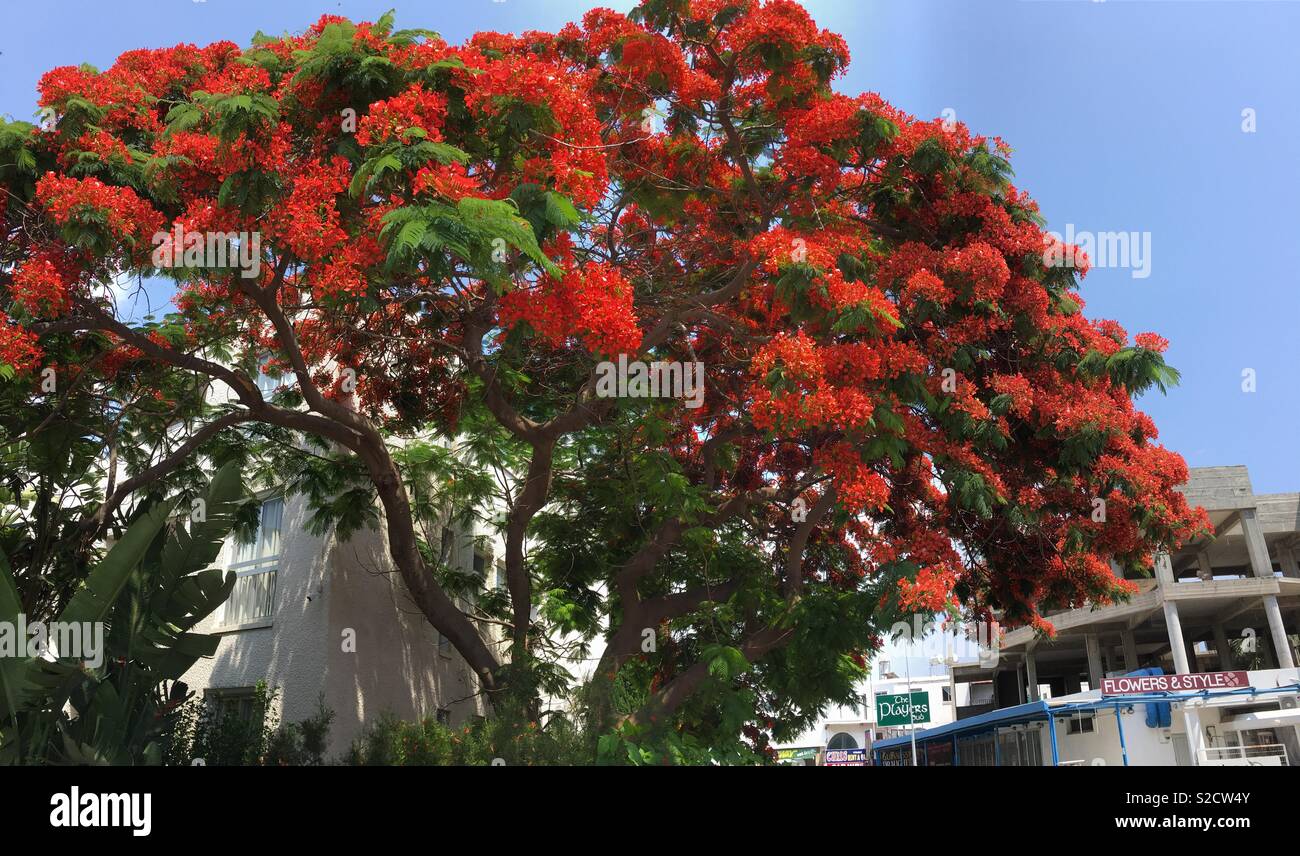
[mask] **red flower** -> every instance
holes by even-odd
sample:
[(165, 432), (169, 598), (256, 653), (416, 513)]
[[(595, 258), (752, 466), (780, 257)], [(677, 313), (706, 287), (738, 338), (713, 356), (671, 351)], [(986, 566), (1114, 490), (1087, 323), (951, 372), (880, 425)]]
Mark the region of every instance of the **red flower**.
[(1170, 342), (1165, 338), (1153, 332), (1139, 333), (1134, 339), (1138, 347), (1160, 353), (1166, 352)]
[(140, 198), (134, 190), (128, 187), (107, 185), (93, 177), (80, 179), (49, 172), (36, 183), (36, 194), (54, 222), (62, 226), (75, 222), (93, 224), (98, 216), (103, 218), (110, 233), (118, 239), (148, 246), (150, 237), (161, 227), (162, 217), (148, 202)]
[(404, 139), (404, 134), (413, 127), (424, 131), (423, 140), (442, 141), (441, 125), (445, 118), (447, 103), (445, 95), (427, 90), (415, 83), (402, 93), (392, 98), (375, 102), (370, 105), (370, 111), (358, 124), (356, 136), (357, 142), (364, 146), (395, 139)]
[(10, 290), (16, 302), (20, 303), (32, 314), (46, 313), (56, 315), (66, 311), (71, 304), (67, 281), (53, 261), (43, 256), (35, 256), (20, 265), (13, 275)]
[(12, 323), (8, 315), (0, 310), (0, 365), (10, 366), (19, 374), (28, 373), (38, 364), (43, 352), (37, 344), (37, 336)]

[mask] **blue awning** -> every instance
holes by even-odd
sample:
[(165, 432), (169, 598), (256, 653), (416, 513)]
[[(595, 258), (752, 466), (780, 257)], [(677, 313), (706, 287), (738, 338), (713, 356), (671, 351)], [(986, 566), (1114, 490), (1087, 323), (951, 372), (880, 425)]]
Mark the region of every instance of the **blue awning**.
[[(1049, 715), (1059, 717), (1082, 711), (1093, 711), (1110, 708), (1131, 707), (1141, 704), (1181, 702), (1193, 699), (1206, 699), (1239, 696), (1254, 698), (1274, 694), (1300, 692), (1300, 683), (1269, 688), (1245, 687), (1226, 690), (1124, 695), (1073, 700), (1066, 697), (1049, 702), (1041, 700), (993, 711), (915, 733), (917, 744), (930, 741), (981, 732), (1001, 725), (1047, 718)], [(901, 736), (875, 742), (872, 747), (873, 754), (880, 750), (909, 745), (912, 737), (909, 733)]]
[[(991, 726), (1029, 720), (1046, 718), (1050, 709), (1046, 702), (1039, 700), (1020, 705), (996, 710), (918, 732), (914, 735), (918, 743), (944, 737), (951, 739), (954, 735), (985, 730)], [(873, 743), (873, 752), (877, 750), (910, 744), (912, 736), (909, 734)]]

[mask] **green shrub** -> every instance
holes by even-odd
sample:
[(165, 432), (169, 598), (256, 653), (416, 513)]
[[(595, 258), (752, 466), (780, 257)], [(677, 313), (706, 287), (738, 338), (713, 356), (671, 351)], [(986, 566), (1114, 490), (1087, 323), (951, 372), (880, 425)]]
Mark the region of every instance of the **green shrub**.
[(260, 681), (255, 688), (249, 716), (243, 716), (231, 710), (224, 711), (203, 699), (192, 699), (182, 708), (171, 732), (165, 762), (175, 765), (192, 765), (200, 758), (204, 764), (215, 766), (318, 766), (324, 764), (329, 730), (335, 715), (320, 697), (317, 714), (300, 722), (282, 724), (275, 704), (279, 692)]
[(323, 693), (318, 700), (318, 711), (313, 716), (299, 722), (286, 723), (274, 731), (267, 740), (262, 762), (264, 766), (320, 766), (326, 764), (325, 753), (328, 743), (328, 735), (335, 713), (326, 706)]
[(383, 714), (355, 741), (343, 761), (352, 765), (417, 766), (484, 766), (503, 762), (509, 766), (566, 765), (591, 764), (592, 756), (580, 730), (562, 715), (552, 714), (542, 723), (511, 717), (477, 718), (463, 726), (450, 727), (431, 717), (415, 722), (405, 722), (390, 714)]
[[(236, 465), (222, 465), (207, 486), (202, 520), (175, 513), (183, 497), (145, 498), (124, 532), (67, 601), (56, 619), (61, 623), (83, 626), (99, 625), (104, 634), (102, 651), (93, 666), (70, 650), (57, 660), (36, 656), (0, 657), (0, 764), (153, 765), (164, 761), (168, 733), (183, 695), (179, 678), (200, 658), (215, 653), (219, 637), (193, 630), (226, 600), (235, 582), (234, 574), (211, 567), (232, 527), (243, 489)], [(0, 621), (12, 625), (25, 610), (8, 557), (0, 550)]]

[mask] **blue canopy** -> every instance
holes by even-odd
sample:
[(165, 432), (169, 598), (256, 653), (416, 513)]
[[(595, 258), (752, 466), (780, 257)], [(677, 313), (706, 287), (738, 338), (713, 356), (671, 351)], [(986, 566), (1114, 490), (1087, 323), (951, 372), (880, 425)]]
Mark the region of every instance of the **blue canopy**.
[[(1023, 721), (1046, 718), (1050, 709), (1046, 702), (1040, 700), (1002, 709), (959, 720), (919, 732), (915, 735), (917, 742), (928, 741), (941, 737), (985, 730), (989, 727)], [(909, 744), (912, 738), (910, 734), (875, 742), (872, 751)]]

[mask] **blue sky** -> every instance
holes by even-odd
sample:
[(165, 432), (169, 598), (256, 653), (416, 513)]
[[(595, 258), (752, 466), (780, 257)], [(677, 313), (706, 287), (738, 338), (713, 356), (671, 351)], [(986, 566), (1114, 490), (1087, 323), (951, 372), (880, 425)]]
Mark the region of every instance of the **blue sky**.
[[(1094, 269), (1083, 286), (1089, 316), (1115, 318), (1132, 333), (1154, 330), (1172, 340), (1167, 359), (1183, 372), (1183, 384), (1166, 397), (1152, 393), (1142, 403), (1161, 429), (1163, 442), (1197, 465), (1246, 464), (1257, 492), (1300, 491), (1300, 460), (1295, 441), (1300, 410), (1294, 374), (1300, 359), (1298, 272), (1300, 268), (1300, 102), (1299, 2), (1013, 0), (811, 0), (805, 3), (819, 24), (844, 35), (854, 59), (840, 85), (845, 92), (876, 91), (901, 108), (925, 118), (951, 111), (977, 133), (1002, 136), (1014, 149), (1015, 183), (1035, 196), (1053, 231), (1150, 233), (1150, 276), (1135, 279), (1128, 268)], [(229, 39), (244, 45), (254, 32), (300, 31), (325, 12), (371, 21), (396, 3), (322, 0), (120, 0), (111, 4), (81, 0), (48, 0), (6, 7), (0, 42), (0, 111), (19, 119), (32, 117), (37, 79), (49, 67), (87, 62), (103, 68), (126, 49)], [(560, 0), (466, 0), (398, 4), (398, 26), (431, 28), (455, 42), (478, 30), (554, 30), (595, 4), (626, 10), (631, 3)], [(1241, 389), (1244, 369), (1256, 372), (1256, 392)], [(1254, 110), (1256, 131), (1244, 133), (1242, 111)], [(913, 660), (913, 673), (928, 672), (928, 662)]]

